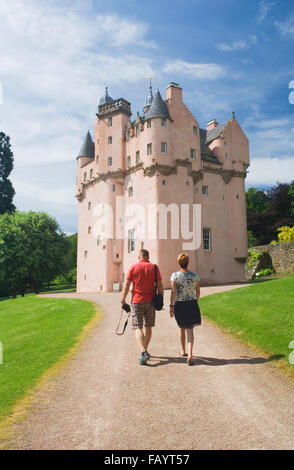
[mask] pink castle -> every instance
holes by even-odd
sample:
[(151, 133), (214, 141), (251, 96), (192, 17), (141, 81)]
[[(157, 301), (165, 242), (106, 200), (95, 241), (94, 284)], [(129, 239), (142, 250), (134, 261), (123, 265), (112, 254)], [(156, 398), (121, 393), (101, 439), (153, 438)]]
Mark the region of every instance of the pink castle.
[[(205, 129), (200, 128), (197, 121), (182, 100), (182, 89), (178, 84), (171, 82), (166, 89), (166, 101), (163, 100), (159, 91), (153, 96), (151, 85), (142, 116), (138, 112), (136, 119), (132, 122), (130, 103), (124, 99), (112, 99), (106, 90), (99, 104), (95, 127), (95, 138), (93, 142), (89, 131), (77, 159), (77, 198), (79, 202), (77, 277), (77, 292), (107, 292), (121, 289), (129, 266), (137, 262), (138, 251), (142, 248), (149, 249), (151, 261), (159, 265), (163, 278), (164, 288), (170, 288), (170, 274), (178, 269), (177, 260), (178, 253), (186, 251), (190, 258), (190, 269), (199, 273), (202, 284), (234, 282), (245, 280), (245, 262), (248, 253), (245, 190), (244, 183), (250, 161), (248, 140), (233, 113), (231, 120), (220, 125), (214, 120), (210, 121)], [(196, 244), (187, 245), (196, 229), (198, 240)], [(103, 220), (103, 210), (110, 221)], [(110, 225), (111, 230), (106, 230), (106, 225)]]

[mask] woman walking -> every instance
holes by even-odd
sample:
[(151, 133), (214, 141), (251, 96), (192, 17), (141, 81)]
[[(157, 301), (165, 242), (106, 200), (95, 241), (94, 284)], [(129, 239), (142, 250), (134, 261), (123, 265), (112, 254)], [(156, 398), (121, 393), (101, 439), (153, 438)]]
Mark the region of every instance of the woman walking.
[[(174, 272), (170, 278), (172, 290), (171, 289), (170, 310), (170, 317), (175, 316), (179, 329), (181, 348), (180, 355), (184, 357), (187, 356), (187, 362), (189, 365), (193, 365), (193, 355), (194, 333), (193, 328), (201, 324), (201, 316), (197, 301), (200, 296), (200, 278), (196, 272), (188, 271), (189, 257), (185, 254), (180, 254), (177, 259), (180, 266), (180, 271)], [(188, 353), (186, 353), (186, 341), (187, 339)]]

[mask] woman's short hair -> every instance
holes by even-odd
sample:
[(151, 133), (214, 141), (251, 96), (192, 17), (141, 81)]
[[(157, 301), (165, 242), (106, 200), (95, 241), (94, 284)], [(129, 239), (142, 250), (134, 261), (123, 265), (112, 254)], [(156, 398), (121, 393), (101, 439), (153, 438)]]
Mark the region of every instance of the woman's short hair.
[(177, 259), (178, 262), (181, 267), (181, 268), (185, 268), (187, 267), (189, 262), (189, 256), (183, 253), (179, 255)]

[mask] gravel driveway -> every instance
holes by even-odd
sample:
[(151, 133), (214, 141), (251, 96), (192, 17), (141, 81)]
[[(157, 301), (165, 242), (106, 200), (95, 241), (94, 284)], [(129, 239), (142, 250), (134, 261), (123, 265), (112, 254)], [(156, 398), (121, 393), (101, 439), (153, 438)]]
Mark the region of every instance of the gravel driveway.
[[(105, 294), (55, 294), (46, 296), (77, 297), (93, 301), (100, 305), (103, 312), (103, 320), (97, 323), (76, 354), (62, 371), (52, 382), (46, 392), (42, 392), (19, 427), (17, 437), (11, 448), (26, 449), (147, 449), (151, 450), (162, 449), (294, 449), (294, 387), (293, 382), (252, 350), (229, 337), (212, 324), (204, 320), (203, 325), (195, 329), (195, 366), (189, 367), (179, 355), (178, 329), (174, 319), (170, 319), (168, 309), (157, 313), (157, 320), (149, 350), (152, 356), (147, 366), (138, 366), (139, 355), (133, 332), (129, 325), (123, 337), (115, 336), (115, 330), (120, 312), (120, 294), (109, 293)], [(238, 287), (238, 285), (202, 288), (201, 296)], [(169, 291), (164, 304), (169, 305)]]

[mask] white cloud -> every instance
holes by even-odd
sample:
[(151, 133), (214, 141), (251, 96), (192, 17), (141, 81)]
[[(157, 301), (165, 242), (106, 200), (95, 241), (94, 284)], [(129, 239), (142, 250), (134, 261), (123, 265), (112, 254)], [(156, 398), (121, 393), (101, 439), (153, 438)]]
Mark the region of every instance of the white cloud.
[(267, 17), (269, 13), (277, 3), (276, 1), (272, 2), (271, 2), (267, 0), (261, 0), (258, 5), (258, 13), (256, 19), (257, 23), (262, 23)]
[(281, 183), (287, 183), (291, 182), (294, 178), (294, 161), (293, 157), (284, 158), (272, 157), (262, 157), (251, 159), (251, 163), (249, 169), (249, 173), (246, 179), (246, 186), (273, 186), (277, 181)]
[[(37, 0), (0, 0), (1, 21), (0, 36), (0, 81), (3, 85), (5, 103), (0, 106), (1, 130), (10, 135), (15, 159), (15, 167), (11, 175), (16, 189), (16, 205), (23, 210), (40, 207), (55, 212), (64, 211), (62, 217), (67, 221), (67, 214), (75, 212), (75, 183), (76, 157), (87, 129), (93, 129), (99, 99), (106, 84), (111, 84), (110, 93), (115, 99), (117, 88), (120, 98), (122, 89), (143, 79), (147, 81), (147, 74), (153, 72), (151, 59), (141, 51), (156, 47), (154, 42), (146, 40), (148, 25), (135, 19), (117, 15), (95, 15), (85, 14), (85, 3), (80, 0), (62, 2)], [(56, 167), (61, 162), (68, 162), (68, 167)], [(87, 1), (86, 9), (91, 8), (91, 0)]]
[(248, 43), (245, 41), (240, 40), (240, 41), (233, 42), (232, 44), (222, 43), (217, 44), (217, 48), (222, 51), (227, 52), (238, 50), (242, 50), (250, 48), (249, 47)]
[(171, 61), (169, 60), (165, 63), (164, 72), (171, 72), (180, 74), (185, 75), (193, 79), (197, 79), (214, 80), (222, 77), (226, 74), (226, 70), (223, 66), (213, 63), (191, 63), (180, 60)]
[(224, 52), (228, 52), (244, 50), (249, 49), (250, 45), (256, 44), (258, 39), (256, 35), (251, 34), (248, 40), (241, 40), (230, 43), (218, 43), (216, 46), (218, 49)]
[(288, 21), (282, 22), (275, 22), (275, 25), (279, 30), (282, 36), (288, 36), (286, 35), (293, 36), (294, 38), (294, 17), (292, 17), (287, 20)]

